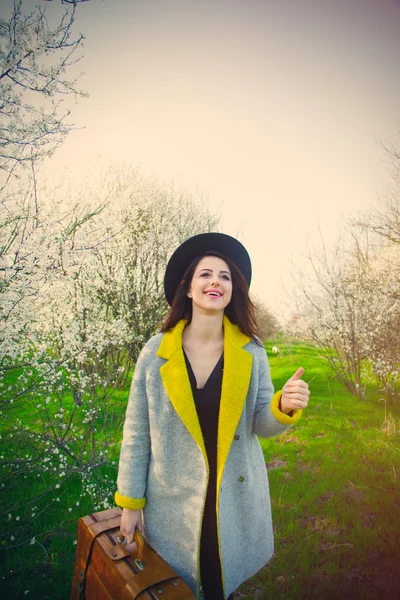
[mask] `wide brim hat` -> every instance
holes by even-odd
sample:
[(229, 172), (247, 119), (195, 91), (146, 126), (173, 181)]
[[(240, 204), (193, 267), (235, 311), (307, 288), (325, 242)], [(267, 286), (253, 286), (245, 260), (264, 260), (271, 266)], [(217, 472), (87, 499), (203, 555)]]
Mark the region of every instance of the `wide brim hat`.
[(204, 256), (208, 252), (216, 252), (227, 257), (236, 265), (243, 275), (250, 287), (252, 270), (250, 258), (246, 248), (236, 239), (229, 235), (215, 232), (209, 232), (196, 235), (184, 241), (173, 253), (167, 265), (164, 280), (164, 287), (165, 295), (169, 305), (171, 306), (176, 292), (184, 274), (194, 259)]

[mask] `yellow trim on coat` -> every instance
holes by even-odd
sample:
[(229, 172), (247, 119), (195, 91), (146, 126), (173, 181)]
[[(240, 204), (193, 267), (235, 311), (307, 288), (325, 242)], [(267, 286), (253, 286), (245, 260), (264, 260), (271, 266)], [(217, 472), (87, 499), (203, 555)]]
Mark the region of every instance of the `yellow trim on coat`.
[(117, 490), (114, 497), (115, 502), (118, 506), (132, 510), (141, 510), (146, 504), (146, 498), (139, 499), (126, 497), (121, 495)]
[(186, 366), (182, 345), (182, 333), (187, 321), (181, 319), (173, 329), (165, 333), (160, 344), (157, 354), (160, 358), (168, 359), (166, 363), (160, 367), (160, 374), (167, 394), (177, 413), (192, 436), (198, 445), (206, 462), (207, 470), (209, 469), (208, 460), (201, 428), (193, 396), (189, 377)]
[(274, 394), (271, 400), (271, 410), (274, 417), (280, 422), (286, 425), (292, 425), (298, 421), (302, 413), (302, 409), (294, 410), (293, 415), (292, 417), (284, 413), (279, 409), (279, 405), (282, 394), (282, 389)]
[(224, 370), (222, 384), (218, 429), (217, 454), (217, 514), (218, 510), (219, 491), (224, 469), (229, 452), (245, 403), (249, 387), (252, 369), (253, 356), (242, 347), (251, 341), (250, 337), (242, 333), (237, 326), (231, 323), (228, 318), (224, 315)]

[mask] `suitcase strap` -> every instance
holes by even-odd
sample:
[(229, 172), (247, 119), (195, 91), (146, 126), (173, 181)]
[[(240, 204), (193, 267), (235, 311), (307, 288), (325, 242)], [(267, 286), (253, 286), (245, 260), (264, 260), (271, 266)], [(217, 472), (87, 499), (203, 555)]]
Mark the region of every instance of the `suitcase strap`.
[(128, 580), (126, 586), (131, 592), (134, 598), (136, 598), (143, 592), (151, 587), (167, 583), (169, 581), (179, 581), (181, 579), (173, 569), (166, 563), (164, 563), (161, 568), (154, 565), (146, 569), (135, 575), (132, 579)]

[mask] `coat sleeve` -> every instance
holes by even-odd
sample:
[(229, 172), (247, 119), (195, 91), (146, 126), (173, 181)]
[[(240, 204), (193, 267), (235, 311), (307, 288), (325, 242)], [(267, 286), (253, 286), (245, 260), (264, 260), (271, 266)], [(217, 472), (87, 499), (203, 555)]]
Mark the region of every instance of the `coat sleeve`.
[(253, 420), (253, 432), (260, 437), (271, 437), (281, 434), (292, 425), (297, 422), (301, 415), (302, 410), (293, 411), (293, 416), (290, 416), (280, 411), (279, 405), (282, 394), (282, 389), (274, 394), (274, 387), (272, 383), (268, 359), (264, 348), (257, 348), (257, 353), (254, 357), (258, 365), (258, 385), (256, 402)]
[(139, 356), (136, 364), (130, 390), (123, 431), (123, 437), (120, 454), (117, 484), (118, 490), (115, 494), (115, 501), (118, 506), (130, 509), (142, 509), (146, 503), (145, 494), (146, 490), (148, 466), (150, 453), (150, 440), (149, 415), (146, 388), (146, 372), (152, 353), (150, 343), (144, 347)]

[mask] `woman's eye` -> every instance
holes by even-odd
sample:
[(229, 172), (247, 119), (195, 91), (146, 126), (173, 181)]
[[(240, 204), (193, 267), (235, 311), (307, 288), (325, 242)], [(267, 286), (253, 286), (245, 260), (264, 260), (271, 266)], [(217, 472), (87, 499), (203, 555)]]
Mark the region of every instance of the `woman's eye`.
[(209, 273), (205, 272), (199, 275), (202, 277), (206, 277), (209, 276)]
[(230, 281), (230, 277), (228, 275), (224, 275), (221, 277), (225, 280)]

